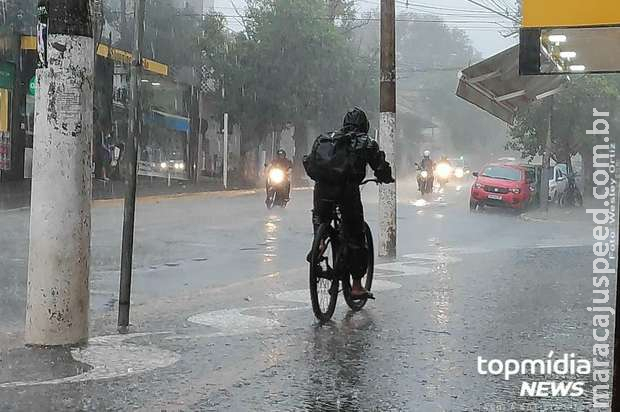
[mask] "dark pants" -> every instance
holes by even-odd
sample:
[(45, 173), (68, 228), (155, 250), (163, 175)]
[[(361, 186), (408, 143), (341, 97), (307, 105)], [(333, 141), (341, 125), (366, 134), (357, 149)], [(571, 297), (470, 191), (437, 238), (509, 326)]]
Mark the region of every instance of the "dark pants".
[(334, 202), (340, 207), (343, 235), (345, 242), (345, 258), (349, 265), (352, 277), (358, 279), (364, 277), (367, 266), (367, 253), (364, 229), (365, 228), (363, 207), (360, 194), (359, 185), (336, 186), (323, 183), (316, 183), (314, 190), (313, 222), (315, 234), (321, 224), (330, 222), (333, 216)]

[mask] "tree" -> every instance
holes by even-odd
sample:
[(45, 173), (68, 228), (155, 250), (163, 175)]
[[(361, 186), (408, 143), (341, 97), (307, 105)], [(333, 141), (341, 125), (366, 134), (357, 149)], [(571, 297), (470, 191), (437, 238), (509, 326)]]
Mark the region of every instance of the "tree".
[[(618, 107), (620, 96), (620, 76), (616, 75), (601, 76), (591, 75), (584, 75), (568, 83), (554, 98), (552, 107), (551, 156), (555, 161), (569, 163), (572, 156), (580, 153), (584, 162), (584, 173), (587, 185), (585, 193), (590, 193), (593, 143), (592, 136), (586, 134), (586, 130), (591, 129), (593, 120), (592, 115), (593, 108), (603, 111), (609, 111), (613, 113), (610, 119), (617, 119)], [(550, 105), (542, 101), (531, 105), (518, 114), (515, 125), (510, 128), (507, 149), (519, 151), (523, 157), (530, 160), (543, 153), (546, 137), (548, 132)]]
[(36, 26), (36, 18), (35, 14), (36, 8), (36, 0), (6, 0), (0, 8), (0, 32), (6, 28), (19, 33), (34, 33), (34, 29)]
[[(399, 14), (396, 30), (397, 38), (397, 48), (398, 126), (404, 137), (404, 141), (396, 141), (400, 146), (399, 152), (408, 152), (409, 156), (418, 156), (423, 147), (420, 146), (422, 129), (432, 120), (446, 139), (435, 144), (444, 152), (474, 153), (494, 142), (501, 146), (501, 138), (504, 134), (505, 126), (477, 108), (464, 104), (455, 94), (458, 71), (480, 58), (479, 53), (475, 50), (466, 34), (461, 30), (452, 28), (441, 22), (441, 17), (406, 12)], [(356, 36), (365, 55), (377, 60), (379, 49), (379, 24), (374, 18), (368, 25), (356, 31)], [(371, 84), (378, 84), (378, 77), (373, 77)], [(378, 14), (372, 14), (368, 17), (378, 18)]]

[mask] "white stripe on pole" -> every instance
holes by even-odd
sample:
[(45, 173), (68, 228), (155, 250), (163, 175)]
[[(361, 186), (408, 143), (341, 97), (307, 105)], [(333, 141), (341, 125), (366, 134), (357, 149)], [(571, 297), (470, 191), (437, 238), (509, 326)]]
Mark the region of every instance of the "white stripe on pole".
[(223, 160), (223, 180), (224, 188), (228, 188), (228, 113), (224, 113), (224, 137)]
[[(378, 254), (383, 257), (389, 256), (393, 257), (396, 253), (396, 211), (397, 205), (396, 198), (396, 183), (379, 185), (379, 216), (380, 222), (379, 247)], [(394, 161), (394, 143), (395, 121), (395, 113), (389, 112), (384, 112), (380, 114), (380, 124), (379, 133), (382, 150), (386, 153), (386, 161), (390, 162), (393, 168), (393, 173), (395, 176)]]

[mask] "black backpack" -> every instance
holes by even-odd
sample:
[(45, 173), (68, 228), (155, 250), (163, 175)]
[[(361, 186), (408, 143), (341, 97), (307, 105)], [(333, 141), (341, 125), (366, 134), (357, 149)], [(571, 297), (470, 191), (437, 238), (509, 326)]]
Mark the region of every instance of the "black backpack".
[(354, 167), (354, 158), (353, 153), (354, 149), (351, 144), (352, 135), (339, 132), (334, 132), (327, 135), (322, 134), (316, 138), (311, 151), (309, 155), (304, 156), (303, 163), (306, 172), (311, 179), (317, 182), (326, 182), (334, 184), (342, 184), (347, 182), (352, 176)]

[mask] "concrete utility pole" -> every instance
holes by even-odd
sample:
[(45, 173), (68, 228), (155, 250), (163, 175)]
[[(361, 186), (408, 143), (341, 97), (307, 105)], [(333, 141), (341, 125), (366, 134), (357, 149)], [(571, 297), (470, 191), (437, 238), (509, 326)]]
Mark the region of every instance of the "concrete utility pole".
[(89, 278), (91, 218), (91, 160), (93, 93), (93, 35), (88, 0), (56, 0), (47, 4), (48, 28), (47, 66), (37, 71), (37, 90), (35, 104), (35, 117), (27, 300), (25, 338), (27, 345), (62, 345), (79, 343), (88, 339)]
[(552, 95), (549, 100), (548, 126), (544, 148), (543, 157), (543, 169), (541, 187), (541, 195), (540, 197), (541, 203), (540, 207), (546, 212), (548, 211), (549, 203), (548, 196), (549, 198), (549, 181), (552, 177), (550, 169), (551, 148), (552, 144), (551, 140), (552, 132), (552, 122), (554, 102), (554, 98)]
[(120, 282), (118, 323), (119, 331), (125, 332), (129, 324), (129, 317), (131, 288), (135, 215), (137, 176), (137, 155), (141, 132), (140, 99), (140, 83), (142, 60), (142, 49), (144, 30), (145, 6), (145, 0), (134, 0), (134, 31), (132, 60), (130, 72), (130, 93), (128, 135), (126, 147), (126, 191), (124, 201), (124, 211)]
[[(380, 124), (379, 129), (381, 148), (386, 154), (386, 158), (391, 164), (394, 171), (394, 152), (396, 113), (396, 87), (395, 80), (396, 76), (395, 57), (395, 0), (381, 0), (381, 52), (380, 103)], [(396, 183), (387, 185), (381, 185), (379, 189), (379, 215), (380, 223), (379, 246), (379, 256), (396, 257), (396, 207), (397, 203), (396, 192)]]

